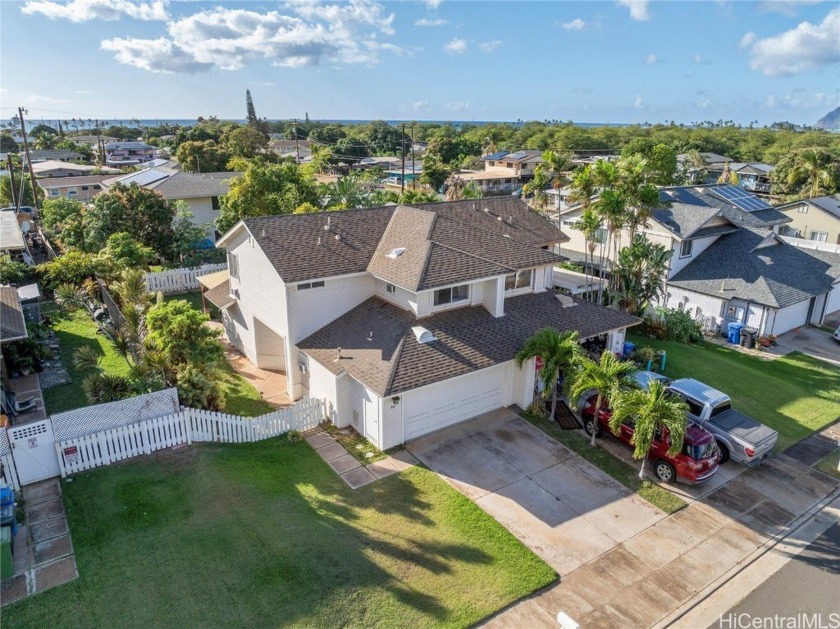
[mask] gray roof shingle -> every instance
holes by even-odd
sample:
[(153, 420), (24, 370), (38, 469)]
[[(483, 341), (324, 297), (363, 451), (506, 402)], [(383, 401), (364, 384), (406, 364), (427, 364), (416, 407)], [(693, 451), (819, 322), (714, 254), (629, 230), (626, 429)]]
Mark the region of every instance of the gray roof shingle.
[(787, 244), (770, 232), (743, 228), (737, 232), (718, 239), (669, 281), (670, 285), (726, 299), (737, 298), (777, 308), (782, 308), (827, 292), (840, 275), (840, 254), (800, 249)]
[(16, 288), (9, 286), (0, 286), (0, 342), (8, 342), (25, 338), (28, 336), (25, 321), (19, 296)]
[[(551, 291), (509, 298), (505, 302), (505, 316), (496, 318), (481, 306), (461, 308), (418, 320), (411, 314), (374, 296), (297, 344), (301, 350), (336, 375), (346, 372), (383, 397), (434, 383), (512, 360), (527, 338), (539, 329), (550, 326), (562, 330), (576, 330), (585, 338), (638, 324), (640, 320), (626, 313), (575, 300), (574, 306), (564, 307)], [(419, 343), (411, 326), (422, 326), (438, 339), (428, 343)], [(368, 341), (370, 331), (374, 336)], [(340, 346), (341, 358), (337, 357)]]
[(713, 188), (727, 187), (725, 185), (702, 185), (698, 186), (672, 187), (660, 189), (660, 198), (663, 202), (675, 205), (700, 206), (719, 209), (725, 217), (737, 226), (760, 228), (791, 222), (790, 218), (775, 208), (750, 212), (745, 211), (731, 203), (724, 200), (712, 193)]

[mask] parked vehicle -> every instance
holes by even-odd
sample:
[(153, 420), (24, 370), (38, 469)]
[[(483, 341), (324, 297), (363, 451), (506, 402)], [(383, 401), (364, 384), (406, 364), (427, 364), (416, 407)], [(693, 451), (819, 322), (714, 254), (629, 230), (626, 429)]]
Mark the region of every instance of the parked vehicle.
[[(686, 431), (682, 450), (675, 456), (669, 455), (670, 437), (667, 428), (660, 428), (654, 438), (648, 457), (652, 464), (654, 472), (658, 479), (664, 482), (672, 482), (677, 481), (689, 484), (699, 484), (705, 482), (718, 471), (720, 459), (720, 453), (713, 435), (697, 425), (691, 424)], [(593, 395), (586, 402), (581, 413), (586, 431), (590, 436), (594, 430), (597, 436), (601, 436), (605, 430), (610, 431), (609, 424), (611, 413), (608, 402), (603, 401), (596, 423), (595, 416), (595, 405), (598, 397)], [(668, 383), (668, 378), (657, 373), (645, 371), (634, 374), (640, 387), (646, 389), (651, 381), (656, 380)], [(616, 438), (630, 446), (635, 427), (631, 420), (622, 424)]]
[(672, 381), (667, 388), (689, 403), (689, 420), (713, 434), (720, 450), (722, 463), (727, 462), (730, 458), (749, 466), (756, 465), (764, 458), (769, 455), (778, 438), (778, 432), (733, 409), (731, 399), (724, 393), (694, 379), (685, 378)]
[(840, 342), (840, 327), (839, 327), (834, 331), (833, 336), (833, 337), (836, 341)]

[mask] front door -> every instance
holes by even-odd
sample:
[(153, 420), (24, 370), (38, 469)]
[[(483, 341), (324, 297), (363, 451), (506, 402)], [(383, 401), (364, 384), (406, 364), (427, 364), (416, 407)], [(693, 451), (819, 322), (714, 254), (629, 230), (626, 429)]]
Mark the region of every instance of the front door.
[(60, 471), (51, 422), (50, 418), (40, 421), (12, 427), (7, 430), (13, 457), (21, 485), (25, 485), (60, 475)]

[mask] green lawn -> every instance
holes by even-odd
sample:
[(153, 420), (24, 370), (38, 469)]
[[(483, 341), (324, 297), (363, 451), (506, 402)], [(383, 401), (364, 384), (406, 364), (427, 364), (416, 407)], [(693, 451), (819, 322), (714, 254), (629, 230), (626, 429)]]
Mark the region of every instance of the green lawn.
[(58, 338), (62, 362), (73, 381), (69, 384), (43, 390), (46, 408), (49, 413), (56, 413), (89, 405), (81, 388), (81, 383), (86, 374), (76, 370), (73, 364), (73, 356), (78, 349), (84, 346), (90, 346), (103, 356), (102, 364), (107, 372), (116, 375), (128, 375), (129, 365), (111, 346), (104, 335), (97, 333), (97, 327), (86, 310), (82, 309), (67, 312), (55, 307), (44, 307), (44, 314), (52, 318), (52, 327)]
[(666, 489), (647, 480), (641, 481), (638, 476), (638, 468), (629, 465), (601, 447), (592, 447), (588, 439), (581, 431), (561, 429), (556, 422), (528, 413), (523, 413), (524, 418), (565, 445), (570, 449), (627, 487), (652, 504), (666, 513), (673, 513), (688, 505), (682, 499)]
[(428, 470), (416, 467), (358, 490), (350, 490), (304, 441), (293, 445), (282, 437), (255, 444), (235, 445), (198, 445), (78, 475), (63, 490), (80, 576), (79, 580), (3, 608), (4, 627), (87, 627), (465, 627), (555, 580), (555, 572), (483, 511)]
[(774, 428), (780, 435), (775, 449), (782, 450), (828, 424), (840, 415), (840, 370), (826, 363), (796, 352), (774, 360), (766, 360), (713, 344), (687, 345), (674, 342), (658, 341), (634, 335), (628, 335), (628, 339), (639, 345), (648, 345), (667, 350), (666, 374), (671, 377), (692, 377), (726, 393), (732, 398), (735, 408)]
[[(44, 312), (49, 315), (53, 322), (53, 328), (58, 336), (62, 361), (72, 380), (70, 384), (43, 390), (47, 410), (50, 414), (87, 406), (88, 403), (80, 386), (85, 374), (76, 370), (73, 365), (73, 356), (76, 350), (85, 345), (91, 346), (103, 356), (102, 364), (106, 372), (117, 375), (127, 375), (129, 370), (128, 363), (116, 353), (104, 335), (97, 333), (97, 327), (84, 308), (71, 312), (65, 312), (57, 308), (45, 308)], [(261, 394), (246, 380), (235, 372), (226, 361), (221, 366), (221, 386), (226, 396), (224, 412), (246, 416), (255, 416), (270, 412), (275, 409), (261, 398)]]

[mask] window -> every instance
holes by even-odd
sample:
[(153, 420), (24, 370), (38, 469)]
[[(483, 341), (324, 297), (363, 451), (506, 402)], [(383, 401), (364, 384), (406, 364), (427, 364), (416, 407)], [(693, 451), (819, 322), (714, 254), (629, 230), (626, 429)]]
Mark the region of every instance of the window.
[(798, 207), (797, 212), (805, 214), (808, 213), (808, 206), (807, 204), (803, 204)]
[(89, 187), (87, 186), (81, 186), (81, 190), (84, 191), (88, 191)]
[(607, 230), (604, 228), (598, 228), (594, 233), (593, 237), (593, 241), (600, 244), (605, 243), (607, 238)]
[(822, 232), (812, 231), (810, 235), (810, 240), (818, 242), (826, 242), (828, 234), (827, 232)]
[(434, 306), (438, 306), (461, 302), (469, 299), (469, 284), (461, 285), (434, 291)]
[(211, 199), (211, 206), (213, 211), (218, 211), (220, 210), (220, 206), (219, 199), (217, 196), (212, 196)]
[(99, 184), (95, 184), (93, 187), (94, 190), (101, 190), (101, 186)]
[(514, 164), (512, 163), (507, 163), (504, 165), (508, 168), (514, 168)]
[(507, 275), (505, 278), (505, 291), (512, 291), (531, 287), (533, 275), (533, 271), (529, 269), (530, 270), (519, 271), (516, 273)]
[(494, 167), (495, 166), (495, 162), (494, 161), (490, 161), (489, 164), (490, 167)]
[(680, 258), (690, 257), (692, 255), (693, 241), (689, 240), (683, 240), (681, 244), (680, 254)]
[(60, 196), (60, 192), (59, 189), (55, 188), (51, 188), (50, 187), (49, 192), (50, 197), (56, 197)]
[(67, 196), (70, 197), (77, 196), (78, 192), (76, 188), (74, 187), (68, 190)]
[(394, 293), (396, 292), (396, 288), (394, 284), (387, 283), (386, 286), (386, 292), (389, 293)]
[(298, 284), (297, 287), (298, 290), (303, 290), (317, 288), (324, 287), (325, 283), (324, 281), (312, 281), (314, 282), (309, 282)]
[(229, 252), (228, 257), (229, 275), (230, 277), (239, 280), (239, 272), (238, 259), (236, 254)]

